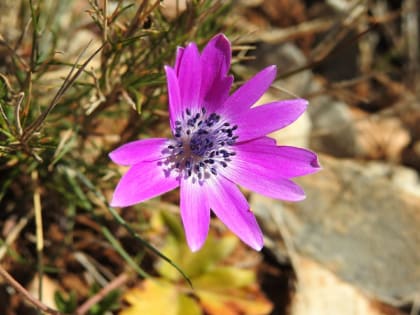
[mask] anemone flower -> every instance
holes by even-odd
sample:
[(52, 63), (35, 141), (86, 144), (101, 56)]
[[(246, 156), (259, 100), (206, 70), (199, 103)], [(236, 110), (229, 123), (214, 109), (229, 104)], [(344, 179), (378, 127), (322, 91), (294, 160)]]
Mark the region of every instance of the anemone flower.
[(115, 163), (130, 167), (115, 189), (111, 206), (124, 207), (139, 203), (180, 187), (180, 211), (188, 245), (193, 252), (200, 249), (208, 235), (211, 211), (234, 233), (244, 242), (257, 251), (263, 247), (262, 233), (246, 199), (237, 185), (269, 197), (289, 201), (299, 201), (305, 198), (304, 191), (290, 179), (320, 170), (316, 154), (304, 149), (287, 146), (277, 146), (275, 141), (265, 135), (292, 124), (305, 110), (308, 103), (303, 99), (282, 100), (256, 107), (251, 107), (271, 85), (276, 75), (276, 66), (270, 66), (261, 71), (229, 96), (234, 77), (228, 74), (231, 61), (231, 43), (222, 33), (209, 41), (200, 54), (195, 42), (178, 49), (174, 68), (166, 66), (169, 106), (169, 118), (173, 138), (154, 138), (135, 141), (125, 144), (110, 153), (110, 157)]

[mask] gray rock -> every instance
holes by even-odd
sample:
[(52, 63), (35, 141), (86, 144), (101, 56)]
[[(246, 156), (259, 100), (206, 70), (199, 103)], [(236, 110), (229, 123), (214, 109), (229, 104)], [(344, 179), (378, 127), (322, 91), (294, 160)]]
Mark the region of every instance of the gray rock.
[(356, 142), (356, 132), (353, 123), (353, 118), (348, 105), (342, 102), (334, 100), (328, 96), (316, 97), (311, 101), (311, 105), (308, 110), (313, 124), (313, 136), (311, 139), (311, 146), (314, 150), (323, 152), (338, 157), (352, 157), (358, 155), (358, 148)]
[[(389, 172), (393, 168), (377, 163), (361, 163), (348, 160), (340, 160), (322, 156), (321, 163), (324, 169), (319, 173), (298, 179), (308, 197), (301, 203), (283, 203), (254, 195), (251, 198), (251, 206), (259, 218), (268, 239), (267, 244), (280, 261), (287, 259), (287, 252), (280, 235), (285, 232), (289, 235), (293, 248), (301, 255), (317, 262), (334, 273), (341, 279), (360, 289), (373, 298), (392, 305), (397, 306), (413, 301), (415, 296), (420, 294), (420, 197), (411, 193), (398, 182), (392, 179)], [(287, 231), (281, 231), (283, 221)]]

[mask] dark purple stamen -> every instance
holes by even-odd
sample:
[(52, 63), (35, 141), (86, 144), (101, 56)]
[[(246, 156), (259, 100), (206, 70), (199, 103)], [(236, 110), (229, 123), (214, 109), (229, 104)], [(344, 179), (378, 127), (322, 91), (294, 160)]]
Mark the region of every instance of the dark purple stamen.
[(226, 168), (231, 161), (230, 157), (236, 154), (232, 147), (238, 138), (235, 134), (238, 126), (232, 124), (216, 113), (211, 113), (207, 114), (206, 109), (202, 108), (199, 111), (188, 109), (184, 111), (183, 119), (175, 121), (174, 133), (174, 137), (164, 150), (167, 157), (166, 165), (168, 171), (176, 170), (179, 174), (185, 178), (192, 177), (193, 182), (201, 182), (212, 175), (217, 176), (221, 168)]

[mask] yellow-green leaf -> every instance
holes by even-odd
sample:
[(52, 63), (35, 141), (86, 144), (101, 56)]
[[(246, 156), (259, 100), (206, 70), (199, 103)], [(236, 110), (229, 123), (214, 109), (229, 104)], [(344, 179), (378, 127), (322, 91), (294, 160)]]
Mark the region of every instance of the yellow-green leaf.
[(230, 293), (226, 292), (220, 293), (202, 290), (198, 290), (196, 294), (199, 296), (202, 305), (206, 312), (210, 315), (266, 315), (270, 313), (272, 309), (272, 304), (262, 295), (257, 291), (250, 292), (235, 290)]
[(184, 294), (180, 294), (179, 296), (179, 300), (178, 315), (201, 315), (202, 313), (201, 307), (199, 305), (195, 300), (188, 296)]
[(221, 266), (214, 269), (192, 280), (194, 288), (199, 289), (213, 290), (222, 291), (228, 289), (245, 287), (255, 283), (256, 279), (254, 270), (241, 269), (236, 267), (230, 266)]
[(238, 243), (237, 237), (231, 234), (226, 235), (220, 238), (217, 238), (210, 233), (203, 247), (197, 252), (192, 253), (185, 245), (185, 252), (181, 264), (188, 275), (192, 278), (197, 277), (216, 267), (220, 262), (233, 252)]
[(119, 315), (138, 315), (142, 314), (153, 315), (202, 315), (201, 309), (195, 300), (182, 293), (176, 285), (168, 282), (149, 278), (149, 279), (143, 281), (141, 288), (134, 288), (126, 292), (123, 299), (130, 305), (119, 313)]
[[(212, 269), (222, 260), (231, 254), (238, 242), (237, 238), (233, 235), (229, 234), (221, 238), (217, 238), (210, 234), (204, 246), (197, 252), (191, 252), (184, 240), (180, 240), (169, 236), (165, 245), (162, 251), (165, 255), (169, 257), (191, 278), (197, 277), (206, 272)], [(182, 277), (173, 270), (172, 266), (167, 266), (169, 265), (161, 263), (156, 267), (159, 274), (168, 279), (173, 280), (178, 280)]]

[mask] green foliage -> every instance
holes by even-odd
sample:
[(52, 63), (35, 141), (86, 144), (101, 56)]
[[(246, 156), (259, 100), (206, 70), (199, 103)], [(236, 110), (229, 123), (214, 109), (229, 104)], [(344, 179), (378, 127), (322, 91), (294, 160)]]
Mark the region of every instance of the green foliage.
[(143, 281), (141, 287), (136, 287), (126, 292), (124, 298), (130, 306), (123, 310), (119, 315), (129, 315), (142, 314), (157, 315), (162, 314), (179, 315), (184, 314), (199, 315), (204, 313), (213, 315), (220, 314), (246, 314), (250, 315), (267, 314), (271, 311), (271, 305), (261, 294), (255, 286), (255, 270), (241, 268), (227, 263), (227, 259), (232, 255), (238, 244), (238, 239), (230, 234), (218, 237), (211, 233), (202, 249), (194, 254), (190, 251), (184, 239), (179, 232), (181, 225), (180, 221), (173, 218), (173, 214), (163, 211), (155, 214), (163, 221), (163, 226), (170, 227), (162, 252), (171, 258), (188, 276), (192, 283), (193, 287), (188, 286), (178, 273), (166, 263), (160, 263), (155, 267), (160, 277), (150, 278)]
[(7, 85), (6, 80), (4, 77), (0, 77), (0, 102), (3, 103), (6, 101), (8, 94), (8, 89)]
[[(120, 294), (121, 294), (119, 290), (114, 290), (109, 293), (98, 303), (92, 306), (89, 310), (88, 314), (91, 315), (104, 315), (108, 313), (113, 310), (117, 309), (119, 306), (119, 300)], [(92, 295), (96, 294), (100, 289), (100, 287), (96, 285), (95, 284), (92, 288)]]
[(54, 300), (58, 310), (63, 313), (69, 313), (67, 314), (73, 313), (76, 311), (77, 305), (77, 296), (75, 291), (71, 291), (69, 295), (67, 297), (58, 291), (57, 290), (54, 294)]
[[(103, 2), (95, 0), (79, 1), (60, 0), (54, 1), (33, 0), (23, 1), (17, 23), (20, 27), (19, 37), (0, 39), (0, 53), (6, 52), (6, 58), (0, 58), (0, 199), (0, 220), (14, 215), (32, 217), (35, 187), (40, 191), (44, 230), (46, 239), (51, 227), (59, 227), (65, 241), (47, 241), (46, 250), (50, 253), (44, 257), (49, 265), (54, 266), (53, 257), (59, 257), (64, 252), (70, 255), (77, 235), (75, 230), (80, 220), (100, 225), (96, 231), (92, 226), (88, 234), (93, 234), (101, 247), (105, 243), (131, 269), (145, 277), (138, 254), (132, 252), (117, 237), (115, 232), (121, 224), (143, 248), (173, 263), (138, 234), (117, 211), (107, 206), (107, 200), (122, 171), (110, 162), (107, 155), (112, 149), (130, 140), (157, 135), (162, 136), (169, 132), (167, 108), (166, 84), (163, 65), (173, 63), (176, 47), (195, 40), (200, 46), (223, 28), (223, 16), (229, 8), (228, 2), (207, 0), (191, 1), (184, 12), (170, 19), (161, 12), (160, 1), (108, 1), (108, 12), (104, 14)], [(67, 296), (56, 293), (56, 303), (62, 312), (74, 312), (76, 298), (73, 293)], [(116, 295), (102, 301), (90, 314), (102, 314), (118, 301)], [(30, 251), (11, 255), (9, 250), (7, 258), (24, 257), (18, 261), (32, 263), (36, 258), (26, 259)], [(180, 303), (189, 304), (189, 299), (182, 297)], [(183, 274), (175, 271), (182, 280)], [(38, 180), (32, 179), (35, 172)], [(85, 4), (84, 8), (76, 7)]]
[[(237, 244), (238, 241), (236, 237), (232, 235), (220, 239), (210, 236), (201, 250), (197, 252), (191, 252), (187, 245), (182, 232), (181, 237), (177, 234), (168, 236), (165, 246), (162, 250), (167, 256), (172, 257), (175, 263), (191, 278), (195, 278), (211, 270), (219, 262), (228, 256), (233, 250)], [(166, 264), (160, 264), (157, 269), (161, 276), (174, 281), (179, 281), (181, 276)], [(179, 220), (172, 219), (172, 228), (175, 224), (178, 230), (182, 229)], [(171, 214), (162, 211), (162, 215), (166, 223), (170, 220)]]
[[(123, 142), (153, 133), (167, 130), (165, 113), (167, 108), (163, 65), (171, 63), (177, 46), (193, 40), (201, 44), (220, 30), (219, 18), (227, 6), (216, 1), (196, 1), (190, 4), (185, 11), (172, 21), (161, 13), (158, 1), (120, 2), (105, 16), (97, 1), (89, 1), (91, 7), (86, 9), (94, 23), (94, 31), (81, 34), (80, 27), (68, 27), (79, 22), (80, 17), (72, 14), (72, 1), (62, 0), (53, 2), (31, 1), (23, 5), (21, 23), (29, 26), (21, 41), (7, 43), (9, 48), (17, 45), (16, 53), (0, 63), (0, 107), (1, 111), (0, 138), (0, 160), (7, 170), (17, 167), (24, 173), (30, 165), (38, 170), (41, 178), (70, 184), (66, 175), (59, 171), (61, 165), (70, 166), (88, 174), (95, 183), (100, 185), (102, 176), (109, 176), (107, 152)], [(74, 196), (73, 200), (80, 200), (81, 192), (74, 189), (66, 192)], [(55, 185), (54, 189), (61, 195), (66, 188)], [(82, 208), (88, 208), (86, 201), (81, 200)], [(90, 22), (86, 13), (85, 23)], [(31, 51), (26, 56), (23, 51)], [(80, 43), (72, 39), (79, 38)]]

